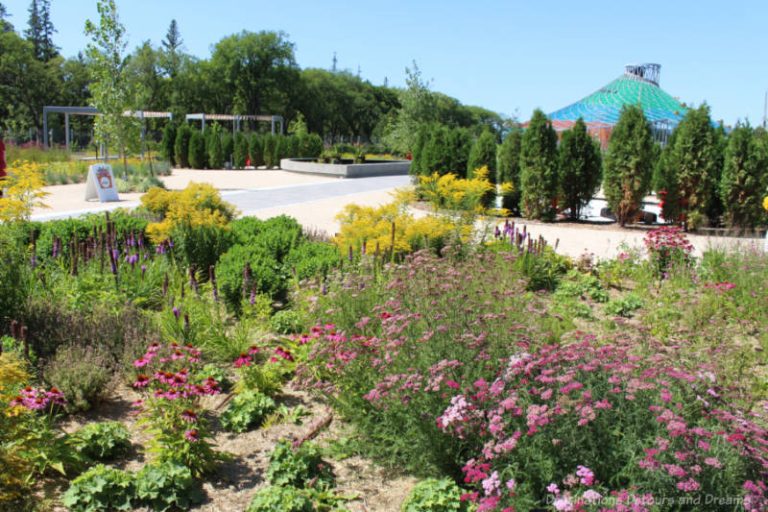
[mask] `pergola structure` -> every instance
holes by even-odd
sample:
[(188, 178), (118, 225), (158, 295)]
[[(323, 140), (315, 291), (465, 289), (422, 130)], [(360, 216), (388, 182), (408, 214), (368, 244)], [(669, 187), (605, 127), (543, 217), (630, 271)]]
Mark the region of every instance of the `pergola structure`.
[(279, 134), (284, 133), (284, 117), (277, 115), (240, 115), (218, 114), (195, 113), (186, 115), (186, 121), (197, 120), (201, 121), (201, 128), (204, 133), (207, 121), (229, 121), (233, 122), (233, 132), (239, 131), (241, 121), (247, 121), (252, 120), (266, 122), (270, 122), (272, 135), (276, 133), (276, 125), (279, 125)]
[[(65, 118), (65, 138), (66, 150), (70, 149), (70, 142), (69, 115), (92, 116), (100, 115), (99, 111), (94, 107), (80, 106), (43, 106), (43, 143), (45, 148), (49, 147), (48, 124), (48, 114), (53, 113), (64, 114)], [(126, 111), (122, 114), (127, 117), (131, 116), (136, 117), (142, 120), (142, 126), (141, 137), (143, 143), (146, 131), (143, 120), (150, 118), (161, 118), (172, 119), (174, 115), (170, 112), (142, 111)]]

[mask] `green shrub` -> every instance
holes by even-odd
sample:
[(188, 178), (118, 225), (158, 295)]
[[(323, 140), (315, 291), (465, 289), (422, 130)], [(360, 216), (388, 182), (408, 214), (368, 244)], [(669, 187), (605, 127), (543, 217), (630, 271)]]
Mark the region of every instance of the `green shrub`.
[(418, 483), (413, 489), (405, 501), (402, 506), (402, 512), (460, 512), (467, 509), (461, 500), (462, 491), (453, 481), (446, 479), (427, 479)]
[(304, 492), (293, 487), (277, 486), (272, 485), (261, 489), (253, 496), (253, 498), (245, 512), (313, 512), (315, 509), (311, 501)]
[(189, 468), (170, 462), (145, 465), (135, 476), (135, 497), (140, 505), (145, 506), (154, 511), (181, 510), (188, 510), (191, 506), (202, 503), (204, 496), (198, 482), (194, 478)]
[(305, 327), (306, 322), (303, 316), (296, 311), (290, 310), (283, 310), (275, 313), (270, 320), (270, 329), (274, 332), (280, 334), (295, 334), (301, 332)]
[(133, 509), (132, 502), (134, 483), (131, 474), (124, 471), (99, 464), (90, 469), (73, 480), (62, 498), (62, 503), (72, 512), (98, 512), (110, 510), (127, 511)]
[(569, 270), (571, 263), (567, 257), (557, 254), (552, 248), (545, 246), (540, 254), (535, 252), (524, 251), (515, 259), (515, 266), (527, 278), (528, 282), (527, 289), (531, 291), (537, 291), (541, 290), (554, 291), (558, 284), (561, 277)]
[(177, 129), (176, 137), (174, 143), (174, 151), (175, 161), (178, 166), (185, 168), (190, 167), (189, 155), (190, 153), (190, 147), (189, 149), (192, 134), (192, 130), (189, 125), (183, 124)]
[(598, 278), (592, 275), (582, 273), (575, 269), (570, 271), (558, 285), (555, 293), (555, 297), (579, 298), (584, 298), (588, 297), (596, 302), (604, 303), (608, 301), (609, 297)]
[(251, 135), (249, 142), (249, 149), (251, 164), (255, 168), (265, 165), (264, 148), (265, 141), (262, 135), (258, 133), (255, 133)]
[(130, 434), (122, 423), (114, 421), (89, 423), (77, 431), (72, 437), (73, 443), (83, 455), (92, 460), (104, 461), (117, 459), (126, 455), (131, 450)]
[(206, 150), (206, 138), (201, 131), (193, 130), (188, 145), (188, 158), (189, 166), (194, 169), (203, 169), (208, 168), (208, 156)]
[[(217, 276), (221, 292), (225, 302), (232, 311), (240, 312), (242, 299), (249, 297), (252, 292), (266, 294), (271, 297), (283, 296), (286, 289), (286, 280), (280, 264), (265, 247), (258, 245), (234, 245), (222, 256), (217, 267)], [(244, 283), (244, 277), (246, 265), (250, 266), (251, 276), (251, 284)]]
[(44, 372), (45, 380), (62, 391), (68, 401), (67, 409), (71, 411), (82, 411), (90, 409), (94, 404), (104, 397), (108, 390), (108, 385), (113, 375), (112, 368), (114, 364), (105, 348), (98, 346), (85, 346), (72, 344), (59, 348), (53, 359), (47, 366)]
[(263, 224), (263, 231), (259, 234), (258, 238), (252, 241), (265, 248), (279, 262), (284, 262), (289, 253), (302, 241), (302, 230), (301, 226), (294, 218), (284, 215), (280, 215), (266, 220)]
[(288, 254), (285, 263), (288, 270), (300, 280), (311, 278), (317, 276), (325, 275), (339, 263), (339, 253), (337, 248), (333, 244), (318, 242), (305, 242), (300, 244)]
[(333, 486), (334, 478), (329, 465), (322, 461), (319, 449), (313, 444), (308, 442), (295, 449), (291, 445), (288, 441), (283, 440), (278, 442), (270, 456), (270, 460), (267, 472), (267, 479), (272, 486), (292, 486), (303, 488), (308, 481), (316, 478), (314, 486)]
[(220, 418), (221, 424), (226, 430), (241, 433), (249, 430), (260, 425), (268, 415), (272, 413), (275, 409), (275, 403), (270, 397), (258, 392), (247, 390), (236, 395), (230, 402), (227, 408), (222, 414)]
[(235, 244), (245, 245), (252, 244), (264, 230), (264, 221), (261, 220), (255, 217), (243, 217), (230, 222), (230, 228), (232, 235), (232, 239)]
[(231, 238), (229, 230), (219, 225), (206, 225), (192, 226), (182, 223), (172, 229), (171, 236), (175, 243), (174, 254), (188, 267), (193, 268), (207, 277), (209, 267), (216, 264), (222, 254), (228, 251), (231, 246)]
[(0, 326), (5, 326), (8, 321), (18, 318), (18, 314), (23, 310), (29, 291), (29, 280), (31, 276), (29, 266), (29, 255), (23, 244), (19, 233), (15, 232), (11, 226), (0, 226)]
[(315, 133), (302, 135), (299, 139), (299, 155), (303, 158), (319, 158), (322, 153), (324, 146), (321, 136)]

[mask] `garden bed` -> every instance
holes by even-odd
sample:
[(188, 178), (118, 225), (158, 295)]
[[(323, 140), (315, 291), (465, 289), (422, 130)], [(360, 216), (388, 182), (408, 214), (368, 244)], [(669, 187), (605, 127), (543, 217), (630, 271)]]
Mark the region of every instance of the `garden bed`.
[(410, 168), (411, 162), (407, 160), (399, 161), (388, 161), (384, 160), (374, 161), (367, 161), (363, 163), (319, 163), (312, 159), (281, 159), (280, 164), (281, 169), (292, 172), (348, 178), (357, 178), (381, 176), (407, 175)]

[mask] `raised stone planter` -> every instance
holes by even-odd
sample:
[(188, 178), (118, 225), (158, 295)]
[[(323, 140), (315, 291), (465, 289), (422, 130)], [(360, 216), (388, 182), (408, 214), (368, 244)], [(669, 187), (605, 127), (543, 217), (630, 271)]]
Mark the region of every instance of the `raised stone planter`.
[(399, 161), (374, 161), (358, 164), (353, 163), (347, 164), (332, 164), (318, 163), (314, 161), (306, 159), (282, 159), (280, 163), (281, 169), (287, 171), (319, 175), (336, 176), (342, 178), (359, 178), (381, 176), (407, 175), (409, 171), (411, 162), (407, 160)]

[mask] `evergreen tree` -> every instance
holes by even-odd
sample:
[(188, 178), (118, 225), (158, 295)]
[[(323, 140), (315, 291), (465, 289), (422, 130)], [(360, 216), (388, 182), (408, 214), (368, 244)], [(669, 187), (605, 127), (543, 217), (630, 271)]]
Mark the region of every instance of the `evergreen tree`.
[(724, 207), (720, 192), (724, 163), (725, 150), (728, 142), (726, 132), (721, 122), (715, 129), (715, 148), (714, 157), (715, 163), (714, 170), (714, 174), (709, 193), (710, 198), (706, 214), (709, 221), (710, 226), (715, 227), (719, 226), (724, 213)]
[(190, 166), (189, 156), (190, 152), (189, 148), (192, 131), (188, 124), (182, 124), (177, 130), (174, 146), (174, 151), (175, 161), (177, 165), (183, 168), (189, 168)]
[(321, 136), (315, 133), (311, 133), (304, 136), (302, 136), (300, 140), (300, 146), (299, 150), (302, 158), (319, 158), (322, 153), (324, 145)]
[(419, 127), (412, 151), (412, 159), (410, 169), (409, 171), (411, 175), (416, 176), (427, 174), (424, 170), (424, 158), (425, 150), (429, 141), (431, 126), (426, 124)]
[(725, 161), (721, 183), (721, 195), (725, 210), (726, 223), (731, 227), (746, 228), (753, 227), (764, 217), (762, 202), (766, 189), (766, 175), (768, 171), (768, 137), (763, 129), (753, 130), (749, 125), (739, 125), (730, 133), (725, 154)]
[(700, 224), (710, 201), (712, 185), (717, 176), (717, 139), (709, 114), (709, 106), (703, 105), (698, 108), (689, 110), (675, 130), (675, 136), (668, 146), (668, 150), (664, 156), (664, 183), (667, 193), (665, 204), (673, 215), (687, 226), (694, 227)]
[(676, 222), (680, 220), (681, 213), (680, 206), (679, 189), (677, 185), (677, 177), (672, 155), (678, 131), (674, 130), (668, 139), (667, 144), (662, 150), (659, 157), (654, 166), (652, 181), (652, 187), (660, 201), (661, 215), (665, 221)]
[(237, 132), (234, 139), (233, 162), (233, 167), (240, 169), (245, 168), (246, 161), (248, 157), (248, 138), (241, 132)]
[(212, 128), (208, 131), (206, 138), (206, 149), (208, 157), (208, 167), (212, 169), (222, 169), (224, 166), (225, 157), (223, 149), (222, 138), (222, 130), (220, 125), (214, 124)]
[(225, 163), (229, 162), (230, 165), (233, 165), (234, 151), (234, 138), (232, 134), (227, 131), (223, 133), (221, 138), (223, 159)]
[(643, 197), (648, 192), (653, 164), (654, 146), (651, 129), (640, 106), (627, 106), (622, 111), (619, 119), (612, 133), (605, 159), (603, 188), (609, 207), (614, 213), (622, 228), (640, 208)]
[(166, 71), (171, 78), (175, 78), (178, 72), (180, 57), (180, 50), (183, 43), (176, 20), (172, 19), (165, 37), (161, 43), (165, 54), (165, 65)]
[(502, 206), (511, 211), (513, 215), (520, 215), (520, 200), (521, 196), (520, 187), (520, 158), (522, 135), (522, 131), (516, 128), (506, 136), (497, 150), (497, 174), (499, 184), (512, 184), (512, 191), (503, 197)]
[(422, 163), (423, 174), (428, 175), (436, 172), (442, 175), (450, 173), (463, 174), (465, 168), (458, 169), (452, 168), (452, 162), (449, 141), (449, 129), (441, 125), (433, 125), (427, 142), (425, 146)]
[(497, 169), (496, 155), (497, 147), (496, 137), (491, 131), (486, 129), (480, 135), (471, 147), (467, 168), (467, 172), (466, 176), (469, 178), (474, 178), (474, 171), (486, 165), (489, 172), (489, 179), (494, 185), (497, 181), (496, 173)]
[(452, 128), (447, 128), (446, 137), (447, 153), (446, 168), (455, 174), (461, 176), (461, 171), (467, 169), (469, 164), (469, 158), (472, 146), (472, 138), (469, 130), (462, 127), (454, 127)]
[(542, 110), (535, 110), (521, 141), (520, 162), (522, 204), (523, 212), (527, 218), (551, 220), (555, 218), (558, 183), (557, 136), (550, 122)]
[(268, 169), (271, 169), (279, 166), (278, 154), (279, 148), (279, 136), (272, 134), (267, 134), (264, 139), (264, 148), (263, 152), (265, 164)]
[(260, 133), (255, 133), (251, 135), (249, 143), (249, 148), (251, 164), (254, 168), (257, 168), (265, 165), (264, 151), (265, 143), (264, 138)]
[(13, 32), (15, 27), (11, 24), (8, 20), (9, 15), (5, 6), (0, 2), (0, 33)]
[(206, 142), (206, 138), (201, 131), (196, 129), (192, 131), (189, 141), (189, 146), (188, 159), (190, 167), (194, 169), (204, 169), (208, 167), (207, 163)]
[(563, 206), (569, 209), (570, 219), (575, 220), (580, 219), (582, 209), (589, 203), (600, 186), (602, 159), (599, 145), (588, 133), (585, 123), (580, 117), (572, 128), (563, 133), (559, 149), (559, 175), (562, 196), (564, 200)]
[(176, 125), (170, 121), (165, 127), (163, 131), (163, 135), (161, 143), (161, 153), (163, 158), (167, 159), (172, 167), (176, 167), (175, 146), (177, 135)]
[(32, 0), (30, 4), (29, 11), (28, 29), (24, 33), (25, 36), (33, 45), (35, 53), (37, 59), (43, 62), (47, 62), (58, 54), (57, 48), (52, 41), (53, 35), (56, 31), (50, 18), (50, 0)]

